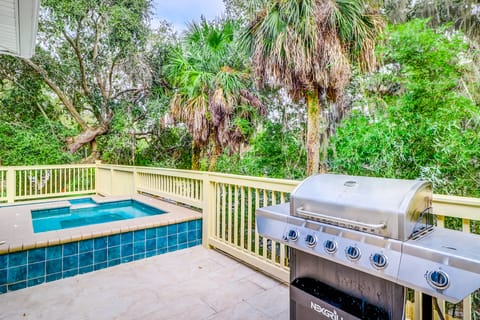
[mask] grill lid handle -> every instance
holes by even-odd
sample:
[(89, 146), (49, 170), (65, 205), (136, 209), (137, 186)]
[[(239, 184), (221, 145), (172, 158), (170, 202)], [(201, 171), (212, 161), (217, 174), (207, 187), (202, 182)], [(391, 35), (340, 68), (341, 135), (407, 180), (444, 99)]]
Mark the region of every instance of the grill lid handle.
[(298, 215), (304, 218), (313, 218), (321, 222), (325, 222), (331, 224), (337, 225), (344, 226), (351, 229), (368, 229), (372, 231), (386, 228), (386, 223), (373, 224), (365, 223), (357, 221), (336, 217), (331, 216), (309, 211), (305, 210), (301, 207), (296, 210)]

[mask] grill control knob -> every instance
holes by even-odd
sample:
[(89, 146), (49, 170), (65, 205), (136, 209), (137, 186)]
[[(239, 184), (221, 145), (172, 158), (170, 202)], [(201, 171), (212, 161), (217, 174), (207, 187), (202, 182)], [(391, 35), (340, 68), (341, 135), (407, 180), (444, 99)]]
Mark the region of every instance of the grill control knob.
[(450, 284), (448, 274), (443, 271), (437, 270), (435, 271), (430, 271), (427, 275), (427, 281), (433, 288), (441, 290), (446, 289), (449, 285)]
[(324, 243), (324, 248), (326, 252), (332, 254), (336, 252), (337, 250), (337, 243), (335, 241), (331, 240), (326, 240)]
[(388, 261), (386, 256), (380, 253), (373, 253), (375, 254), (371, 255), (370, 260), (371, 264), (377, 269), (384, 269), (387, 265)]
[(290, 231), (289, 229), (288, 235), (289, 236), (287, 236), (289, 240), (296, 241), (298, 238), (299, 234), (297, 230), (291, 229)]
[(306, 236), (305, 241), (306, 245), (311, 248), (315, 247), (317, 243), (317, 239), (315, 235), (310, 235), (310, 234)]
[(356, 247), (352, 246), (348, 246), (350, 247), (347, 247), (346, 252), (345, 250), (347, 258), (352, 261), (357, 261), (360, 257), (361, 256), (360, 249)]

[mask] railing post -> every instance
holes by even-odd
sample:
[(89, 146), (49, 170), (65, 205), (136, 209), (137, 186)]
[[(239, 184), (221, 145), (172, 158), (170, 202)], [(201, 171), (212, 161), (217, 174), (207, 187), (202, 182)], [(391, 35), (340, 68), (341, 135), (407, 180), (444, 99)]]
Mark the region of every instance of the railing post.
[(94, 179), (95, 187), (94, 185), (95, 194), (98, 195), (99, 193), (98, 187), (99, 175), (99, 171), (98, 166), (102, 163), (101, 160), (95, 160), (95, 175)]
[(214, 225), (215, 221), (215, 191), (213, 187), (211, 182), (209, 173), (208, 172), (203, 175), (202, 196), (202, 245), (206, 248), (210, 248), (209, 240), (212, 235), (213, 231), (212, 225)]
[(7, 169), (6, 182), (6, 189), (7, 203), (12, 203), (15, 201), (16, 187), (16, 182), (15, 169), (12, 167), (8, 167)]
[(132, 182), (133, 188), (132, 192), (134, 196), (135, 195), (137, 194), (138, 175), (137, 177), (137, 167), (133, 167), (133, 175)]

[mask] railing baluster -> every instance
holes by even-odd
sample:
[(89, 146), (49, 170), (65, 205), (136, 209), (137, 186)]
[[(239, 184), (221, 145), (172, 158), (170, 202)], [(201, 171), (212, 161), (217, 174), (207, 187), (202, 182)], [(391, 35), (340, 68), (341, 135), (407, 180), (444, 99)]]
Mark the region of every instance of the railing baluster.
[[(472, 315), (472, 299), (471, 295), (468, 295), (463, 301), (463, 319), (466, 320), (470, 320)], [(466, 233), (470, 233), (471, 231), (470, 223), (470, 219), (464, 218), (462, 218), (462, 231)]]
[(248, 207), (248, 212), (247, 223), (248, 227), (247, 240), (247, 249), (250, 254), (252, 251), (252, 230), (255, 230), (252, 227), (252, 188), (248, 187), (247, 191), (248, 195), (247, 205)]
[(240, 203), (240, 217), (241, 221), (240, 226), (240, 245), (242, 249), (245, 249), (245, 189), (242, 185), (240, 188), (241, 205)]
[[(255, 221), (255, 217), (254, 219), (255, 229), (255, 247), (254, 245), (255, 250), (255, 254), (259, 255), (260, 254), (259, 245), (259, 236), (257, 228)], [(260, 207), (260, 193), (258, 188), (255, 188), (255, 209)]]
[(222, 240), (226, 241), (226, 226), (227, 228), (226, 219), (226, 187), (224, 183), (222, 183)]
[(228, 231), (228, 242), (230, 242), (230, 244), (233, 240), (232, 223), (233, 214), (232, 209), (232, 185), (228, 184), (228, 189), (227, 193), (228, 201), (227, 215)]
[(236, 184), (234, 187), (234, 197), (233, 216), (234, 222), (233, 220), (234, 226), (234, 242), (237, 247), (238, 245), (238, 236), (239, 232), (238, 225), (239, 214), (238, 213), (239, 209), (238, 202), (239, 201), (238, 196), (238, 187)]

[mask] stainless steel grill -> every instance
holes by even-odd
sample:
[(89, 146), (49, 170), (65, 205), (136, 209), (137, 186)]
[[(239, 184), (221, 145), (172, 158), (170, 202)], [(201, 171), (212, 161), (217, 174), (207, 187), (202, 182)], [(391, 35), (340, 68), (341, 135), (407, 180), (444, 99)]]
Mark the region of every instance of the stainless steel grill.
[[(261, 235), (286, 244), (291, 248), (291, 296), (297, 295), (299, 279), (312, 279), (349, 294), (354, 298), (376, 305), (386, 310), (392, 319), (403, 317), (402, 312), (395, 307), (403, 296), (404, 287), (414, 288), (432, 296), (442, 298), (451, 302), (458, 302), (480, 286), (480, 236), (435, 227), (432, 212), (432, 187), (430, 182), (324, 174), (310, 177), (301, 183), (291, 195), (290, 203), (258, 209), (256, 213), (258, 231)], [(397, 301), (386, 301), (389, 294)], [(313, 305), (308, 308), (318, 312)], [(299, 308), (293, 303), (293, 309)]]

